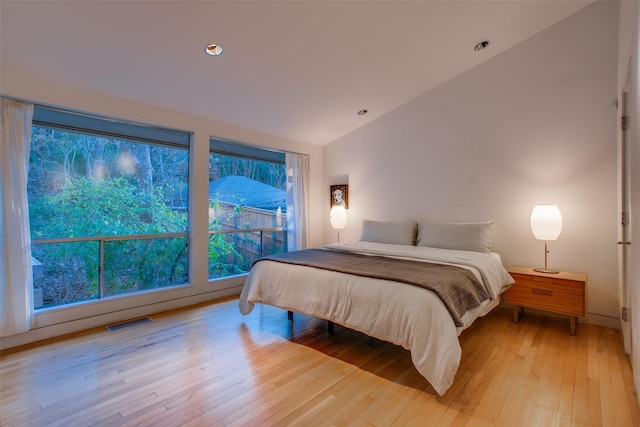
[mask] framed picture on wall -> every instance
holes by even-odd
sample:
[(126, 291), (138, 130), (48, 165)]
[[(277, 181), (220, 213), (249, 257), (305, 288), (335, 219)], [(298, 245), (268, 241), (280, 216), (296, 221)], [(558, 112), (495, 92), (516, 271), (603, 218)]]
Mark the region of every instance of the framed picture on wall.
[(343, 206), (346, 210), (348, 207), (348, 185), (331, 185), (330, 187), (331, 207), (336, 206)]

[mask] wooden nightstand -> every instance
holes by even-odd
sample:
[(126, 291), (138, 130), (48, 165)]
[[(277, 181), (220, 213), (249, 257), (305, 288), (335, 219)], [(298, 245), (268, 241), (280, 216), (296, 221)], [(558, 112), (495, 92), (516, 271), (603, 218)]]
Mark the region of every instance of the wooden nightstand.
[(586, 290), (587, 274), (563, 271), (556, 274), (551, 274), (536, 272), (532, 267), (512, 266), (507, 270), (516, 282), (506, 291), (505, 302), (514, 305), (513, 321), (518, 322), (524, 313), (524, 307), (537, 309), (570, 316), (570, 334), (575, 336), (577, 316), (582, 317), (586, 316), (587, 296)]

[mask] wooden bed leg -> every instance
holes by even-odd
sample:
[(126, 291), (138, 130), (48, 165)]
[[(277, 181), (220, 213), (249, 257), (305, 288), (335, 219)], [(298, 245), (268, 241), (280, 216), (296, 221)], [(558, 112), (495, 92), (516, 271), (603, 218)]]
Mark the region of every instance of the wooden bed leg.
[(328, 328), (328, 332), (330, 335), (334, 335), (335, 334), (334, 323), (331, 321), (326, 321), (328, 322), (327, 324)]
[(289, 311), (287, 312), (288, 316), (288, 320), (292, 321), (293, 319), (293, 312), (291, 311)]

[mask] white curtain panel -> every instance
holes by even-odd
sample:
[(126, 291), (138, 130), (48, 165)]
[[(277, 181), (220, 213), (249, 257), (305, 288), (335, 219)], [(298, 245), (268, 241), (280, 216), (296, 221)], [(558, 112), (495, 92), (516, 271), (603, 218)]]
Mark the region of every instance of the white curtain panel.
[(304, 249), (308, 248), (309, 236), (309, 223), (308, 219), (309, 211), (309, 181), (310, 177), (309, 166), (309, 159), (308, 155), (297, 154), (293, 153), (286, 153), (285, 161), (287, 172), (286, 200), (287, 210), (287, 242), (289, 251)]
[(0, 231), (0, 336), (6, 336), (29, 331), (33, 317), (33, 281), (31, 255), (31, 243), (28, 210), (27, 187), (27, 177), (30, 147), (33, 110), (32, 104), (1, 98), (0, 143), (0, 184), (2, 191), (2, 205), (0, 211), (0, 220), (2, 224)]

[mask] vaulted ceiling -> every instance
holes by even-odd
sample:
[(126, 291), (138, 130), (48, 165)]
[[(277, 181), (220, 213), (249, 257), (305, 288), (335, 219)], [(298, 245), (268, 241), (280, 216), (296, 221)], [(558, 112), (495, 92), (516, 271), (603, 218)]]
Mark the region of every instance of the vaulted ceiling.
[[(94, 92), (237, 125), (312, 144), (326, 144), (413, 99), (507, 49), (586, 6), (591, 1), (276, 1), (4, 1), (0, 2), (0, 60), (3, 72), (19, 73)], [(205, 45), (218, 42), (225, 50), (220, 57), (205, 56)], [(491, 42), (485, 50), (474, 51), (474, 46), (485, 39)], [(361, 108), (369, 111), (365, 116), (356, 115)]]

